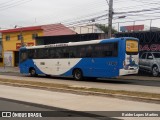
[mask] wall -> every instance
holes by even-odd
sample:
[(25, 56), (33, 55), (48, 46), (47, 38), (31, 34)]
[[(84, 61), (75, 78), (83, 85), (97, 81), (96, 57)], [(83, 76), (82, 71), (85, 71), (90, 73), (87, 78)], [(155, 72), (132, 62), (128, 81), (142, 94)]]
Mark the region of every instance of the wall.
[[(18, 40), (17, 36), (20, 35), (20, 32), (16, 32), (14, 33), (5, 33), (1, 36), (3, 36), (3, 46), (4, 46), (3, 50), (6, 51), (18, 51), (17, 47), (16, 49), (16, 44), (19, 43), (21, 43), (21, 40)], [(43, 36), (43, 32), (41, 30), (39, 31), (30, 31), (24, 32), (22, 31), (23, 38), (24, 42), (28, 43), (29, 42), (33, 42), (35, 45), (35, 40), (32, 39), (32, 34), (34, 33), (38, 33), (38, 36)], [(10, 40), (6, 41), (6, 35), (10, 35)]]
[[(12, 52), (12, 56), (10, 58), (12, 57), (12, 64), (7, 64), (10, 66), (16, 66), (14, 65), (15, 59), (19, 59), (17, 58), (15, 58), (14, 55), (14, 51), (19, 51), (19, 49), (21, 45), (21, 40), (18, 40), (18, 37), (16, 36), (20, 35), (21, 32), (15, 32), (11, 33), (4, 33), (2, 34), (3, 46), (3, 53), (2, 53), (4, 57), (2, 58), (6, 57), (4, 56), (8, 54), (5, 52)], [(40, 36), (43, 36), (43, 31), (41, 30), (38, 30), (34, 31), (22, 31), (23, 39), (25, 44), (28, 45), (35, 45), (35, 41), (36, 40), (32, 39), (32, 34), (37, 33), (39, 37)], [(6, 35), (10, 35), (10, 40), (6, 41)], [(6, 63), (7, 61), (6, 59), (2, 59), (5, 60)], [(10, 54), (11, 56), (11, 53)]]
[(13, 52), (11, 51), (6, 51), (8, 52), (4, 52), (4, 65), (7, 66), (13, 66), (14, 62), (13, 64)]
[(80, 34), (93, 33), (104, 33), (104, 32), (94, 25), (89, 25), (87, 26), (83, 26), (71, 27), (70, 29), (74, 30), (76, 33)]
[(2, 49), (2, 34), (0, 32), (0, 66), (3, 66), (3, 62)]

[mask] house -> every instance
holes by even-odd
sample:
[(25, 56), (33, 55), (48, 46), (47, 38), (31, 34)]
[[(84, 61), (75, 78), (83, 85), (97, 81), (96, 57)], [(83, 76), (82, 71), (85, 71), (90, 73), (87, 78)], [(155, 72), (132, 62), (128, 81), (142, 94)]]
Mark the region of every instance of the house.
[(70, 27), (70, 29), (71, 29), (77, 33), (79, 34), (83, 34), (94, 33), (105, 33), (94, 24), (91, 25), (80, 26)]
[(13, 28), (15, 29), (1, 30), (2, 36), (3, 51), (2, 55), (4, 63), (2, 64), (5, 66), (18, 66), (19, 60), (19, 48), (23, 45), (28, 46), (32, 46), (36, 45), (35, 38), (39, 36), (49, 36), (66, 35), (71, 35), (76, 34), (76, 32), (68, 28), (62, 24), (52, 24), (48, 25), (34, 26), (27, 27)]

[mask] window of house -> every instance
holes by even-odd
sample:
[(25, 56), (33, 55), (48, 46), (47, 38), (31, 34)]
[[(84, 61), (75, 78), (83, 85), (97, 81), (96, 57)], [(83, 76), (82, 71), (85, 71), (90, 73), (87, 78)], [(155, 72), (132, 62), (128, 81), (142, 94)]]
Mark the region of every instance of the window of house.
[(23, 38), (23, 36), (21, 35), (17, 35), (17, 39), (20, 40), (24, 39)]
[(10, 39), (10, 35), (6, 35), (6, 41), (9, 41)]
[(39, 34), (36, 33), (32, 34), (32, 38), (34, 41), (37, 36), (38, 38), (38, 35)]

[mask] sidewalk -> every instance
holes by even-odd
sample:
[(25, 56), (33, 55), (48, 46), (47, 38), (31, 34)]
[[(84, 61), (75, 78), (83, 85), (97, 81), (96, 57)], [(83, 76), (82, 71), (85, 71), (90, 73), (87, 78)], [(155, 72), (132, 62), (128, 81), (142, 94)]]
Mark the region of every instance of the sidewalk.
[(0, 72), (15, 72), (13, 73), (18, 72), (19, 72), (19, 67), (0, 67)]
[(85, 95), (79, 95), (70, 93), (66, 93), (50, 91), (29, 88), (17, 87), (2, 85), (0, 85), (0, 90), (1, 92), (0, 97), (5, 98), (23, 101), (39, 104), (57, 107), (71, 110), (82, 111), (160, 111), (160, 105), (158, 104), (141, 102), (124, 100), (115, 98), (103, 97), (99, 96)]

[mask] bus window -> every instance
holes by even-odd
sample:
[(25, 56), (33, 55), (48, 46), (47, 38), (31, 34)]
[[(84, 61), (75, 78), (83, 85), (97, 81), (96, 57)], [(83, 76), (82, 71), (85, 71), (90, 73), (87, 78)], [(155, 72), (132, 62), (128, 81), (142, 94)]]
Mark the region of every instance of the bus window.
[(37, 49), (37, 53), (39, 53), (37, 55), (38, 59), (43, 59), (44, 57), (44, 50), (42, 49)]
[(49, 58), (49, 49), (43, 49), (43, 58)]
[(85, 46), (80, 46), (80, 58), (86, 57), (86, 50)]
[(20, 62), (22, 62), (26, 60), (27, 60), (28, 55), (27, 57), (27, 51), (25, 50), (23, 51), (21, 51), (20, 56)]
[(63, 49), (62, 47), (62, 56), (60, 57), (65, 58), (69, 58), (69, 48), (68, 47), (64, 47)]
[(94, 57), (117, 57), (118, 55), (118, 43), (109, 43), (105, 44), (97, 45), (95, 46)]
[(29, 59), (33, 59), (34, 57), (34, 49), (30, 49), (29, 51), (28, 49), (28, 57)]
[(88, 47), (87, 45), (86, 53), (86, 57), (92, 57), (93, 49), (93, 48), (90, 44)]
[(50, 56), (49, 54), (50, 58), (55, 58), (56, 56), (56, 49), (54, 48), (50, 48), (49, 52), (50, 50)]
[(61, 48), (56, 48), (56, 55), (55, 53), (56, 56), (54, 57), (58, 58), (62, 58), (62, 56), (63, 52)]
[(78, 53), (77, 50), (77, 48), (75, 47), (69, 47), (69, 58), (78, 58), (79, 57), (77, 53)]

